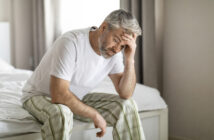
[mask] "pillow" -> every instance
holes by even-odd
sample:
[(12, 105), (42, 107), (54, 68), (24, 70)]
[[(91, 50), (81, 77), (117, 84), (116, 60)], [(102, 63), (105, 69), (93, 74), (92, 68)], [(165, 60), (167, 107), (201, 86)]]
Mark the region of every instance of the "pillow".
[(0, 72), (5, 72), (13, 70), (15, 68), (13, 66), (7, 63), (7, 62), (0, 58)]

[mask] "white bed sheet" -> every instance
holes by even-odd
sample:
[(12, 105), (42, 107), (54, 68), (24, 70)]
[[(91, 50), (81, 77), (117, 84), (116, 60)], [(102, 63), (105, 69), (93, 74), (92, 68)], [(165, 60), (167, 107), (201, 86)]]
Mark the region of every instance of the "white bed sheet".
[[(31, 75), (32, 71), (17, 69), (11, 69), (11, 70), (0, 72), (0, 138), (8, 136), (16, 135), (34, 132), (40, 132), (41, 123), (40, 125), (35, 118), (30, 115), (27, 111), (23, 109), (20, 100), (22, 94), (21, 90), (24, 85), (26, 81)], [(158, 109), (167, 108), (166, 104), (160, 96), (158, 90), (139, 84), (137, 84), (133, 97), (137, 104), (140, 112), (141, 111), (154, 110)], [(107, 92), (116, 94), (116, 92), (113, 85), (109, 79), (105, 79), (93, 92)], [(73, 124), (78, 126), (78, 123), (82, 123), (77, 121)]]
[(32, 73), (31, 71), (15, 69), (11, 69), (11, 70), (0, 72), (0, 138), (3, 137), (14, 135), (22, 134), (32, 132), (40, 132), (41, 123), (40, 125), (35, 118), (30, 115), (27, 111), (22, 108), (22, 105), (20, 101), (22, 94), (21, 90), (26, 81), (26, 79), (28, 79)]

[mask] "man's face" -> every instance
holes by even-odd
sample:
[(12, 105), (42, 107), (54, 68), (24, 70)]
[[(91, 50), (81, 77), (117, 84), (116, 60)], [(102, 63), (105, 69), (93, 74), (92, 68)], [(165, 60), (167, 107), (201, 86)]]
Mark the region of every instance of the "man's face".
[(124, 30), (121, 28), (117, 29), (111, 30), (106, 29), (100, 37), (99, 36), (98, 42), (101, 55), (105, 58), (109, 58), (111, 57), (122, 50), (124, 48), (124, 44), (122, 39), (121, 38), (122, 33), (123, 35)]

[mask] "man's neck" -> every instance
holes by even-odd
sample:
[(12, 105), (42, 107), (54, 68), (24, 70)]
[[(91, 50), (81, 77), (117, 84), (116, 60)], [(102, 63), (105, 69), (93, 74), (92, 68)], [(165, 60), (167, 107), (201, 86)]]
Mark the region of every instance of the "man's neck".
[(101, 55), (100, 52), (98, 44), (98, 35), (97, 30), (93, 31), (90, 31), (89, 34), (89, 41), (92, 47), (92, 48), (95, 52), (96, 53), (99, 55)]

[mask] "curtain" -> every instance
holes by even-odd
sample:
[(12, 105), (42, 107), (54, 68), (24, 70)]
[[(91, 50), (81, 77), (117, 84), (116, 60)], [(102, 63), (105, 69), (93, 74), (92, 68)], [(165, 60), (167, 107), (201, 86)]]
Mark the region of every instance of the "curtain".
[(157, 44), (159, 43), (163, 43), (161, 42), (162, 32), (161, 33), (162, 25), (162, 20), (159, 18), (163, 9), (162, 10), (161, 5), (163, 1), (157, 2), (160, 0), (121, 0), (120, 3), (121, 8), (130, 12), (136, 17), (143, 31), (143, 32), (142, 36), (138, 37), (137, 44), (137, 48), (135, 58), (135, 66), (136, 70), (137, 82), (139, 82), (152, 87), (159, 89), (159, 91), (162, 91), (162, 48), (162, 44)]
[[(142, 9), (143, 11), (141, 4), (142, 6), (142, 4), (141, 0), (121, 0), (120, 3), (120, 7), (123, 9), (132, 13), (138, 21), (142, 29)], [(137, 41), (137, 46), (138, 46), (136, 50), (135, 59), (135, 64), (136, 74), (137, 82), (142, 83), (144, 83), (143, 66), (143, 43), (142, 45), (143, 39), (141, 35), (140, 38), (139, 36), (137, 40), (136, 43)]]
[(59, 3), (60, 5), (59, 0), (33, 0), (32, 3), (33, 27), (33, 70), (37, 67), (46, 51), (52, 44), (53, 42), (57, 37), (60, 34), (59, 29), (59, 7), (60, 9)]

